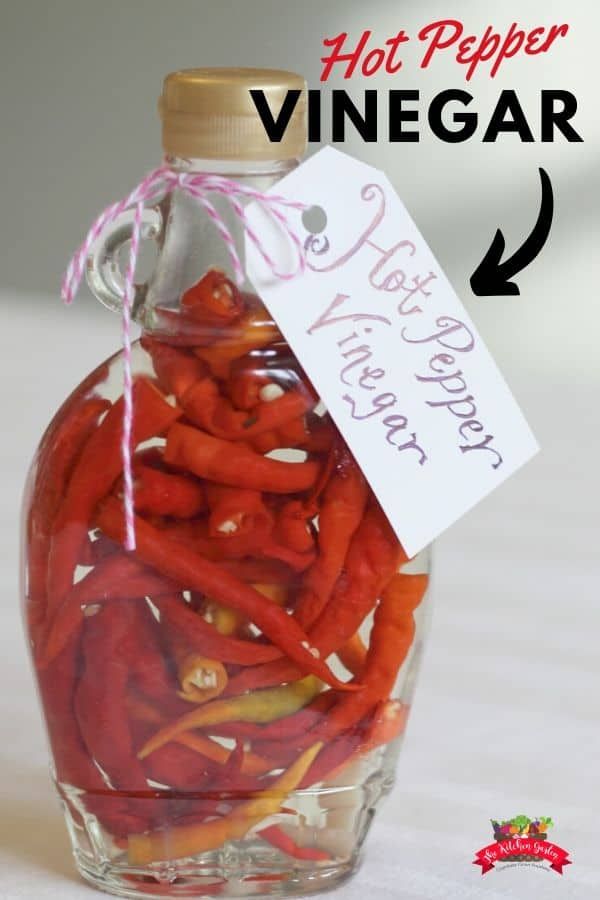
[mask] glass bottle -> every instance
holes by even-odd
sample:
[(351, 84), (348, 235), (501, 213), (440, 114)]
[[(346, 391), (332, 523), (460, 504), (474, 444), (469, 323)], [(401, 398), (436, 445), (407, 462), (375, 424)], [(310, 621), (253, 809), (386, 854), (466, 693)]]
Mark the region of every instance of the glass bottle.
[[(144, 214), (143, 236), (155, 239), (159, 251), (151, 278), (137, 287), (133, 313), (143, 332), (134, 349), (134, 474), (137, 549), (124, 552), (120, 443), (122, 423), (122, 353), (94, 369), (61, 407), (41, 440), (29, 475), (24, 508), (24, 614), (53, 760), (52, 775), (63, 806), (77, 866), (84, 878), (106, 891), (129, 897), (300, 895), (331, 887), (353, 873), (378, 801), (390, 791), (413, 692), (426, 623), (427, 553), (408, 561), (353, 458), (279, 331), (249, 283), (236, 288), (225, 243), (201, 204), (177, 188)], [(243, 68), (178, 71), (167, 77), (160, 104), (166, 165), (176, 172), (210, 172), (265, 191), (300, 161), (306, 141), (305, 83), (293, 73)], [(88, 281), (95, 295), (114, 310), (123, 303), (119, 252), (132, 233), (130, 213), (103, 234), (88, 260)], [(290, 88), (303, 91), (282, 142), (270, 143), (249, 96), (249, 88), (262, 88), (273, 111)], [(242, 227), (226, 201), (211, 197), (243, 254)]]

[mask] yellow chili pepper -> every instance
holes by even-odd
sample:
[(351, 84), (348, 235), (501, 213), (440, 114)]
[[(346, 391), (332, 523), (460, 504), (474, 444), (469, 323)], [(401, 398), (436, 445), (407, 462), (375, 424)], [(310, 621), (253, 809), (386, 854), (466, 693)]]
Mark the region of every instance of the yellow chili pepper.
[(258, 793), (255, 798), (241, 805), (233, 812), (222, 818), (199, 824), (178, 827), (146, 834), (130, 835), (128, 841), (128, 860), (131, 865), (139, 866), (162, 860), (172, 860), (194, 855), (218, 848), (228, 840), (241, 838), (255, 825), (265, 818), (279, 812), (287, 796), (298, 787), (322, 747), (322, 743), (316, 743), (301, 754), (277, 780), (267, 789)]
[(292, 714), (301, 709), (319, 693), (322, 687), (322, 682), (312, 675), (295, 682), (276, 687), (259, 690), (238, 696), (214, 701), (194, 710), (158, 731), (144, 746), (138, 754), (139, 759), (143, 759), (151, 753), (183, 732), (193, 729), (234, 721), (265, 724)]
[[(232, 751), (208, 737), (201, 735), (186, 732), (177, 736), (174, 740), (175, 743), (186, 746), (218, 764), (224, 765), (228, 761)], [(164, 723), (164, 719), (160, 712), (144, 700), (130, 697), (128, 703), (129, 710), (135, 717), (143, 721), (160, 726)], [(241, 773), (255, 776), (265, 774), (271, 771), (275, 766), (274, 762), (249, 751), (244, 751), (241, 767)]]
[[(232, 608), (216, 603), (210, 603), (209, 610), (212, 622), (219, 633), (230, 636), (238, 633), (241, 627), (247, 623), (247, 618)], [(286, 585), (266, 583), (252, 583), (252, 587), (279, 606), (286, 607), (289, 593)]]
[(247, 618), (237, 611), (229, 607), (216, 603), (211, 603), (208, 608), (210, 620), (218, 632), (226, 636), (230, 636), (238, 634), (241, 626), (247, 622)]

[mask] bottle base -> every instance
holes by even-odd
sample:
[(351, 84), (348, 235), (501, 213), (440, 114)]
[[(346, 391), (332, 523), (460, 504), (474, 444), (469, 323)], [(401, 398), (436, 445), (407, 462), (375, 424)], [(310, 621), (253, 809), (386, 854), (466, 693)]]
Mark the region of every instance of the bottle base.
[[(243, 858), (226, 860), (222, 858), (223, 854), (214, 854), (214, 860), (207, 859), (187, 865), (166, 865), (151, 875), (145, 870), (108, 863), (100, 866), (90, 865), (90, 860), (75, 855), (77, 869), (85, 881), (103, 892), (126, 898), (153, 898), (157, 900), (171, 900), (175, 898), (196, 898), (200, 900), (212, 900), (216, 897), (251, 897), (255, 900), (271, 897), (301, 897), (331, 890), (340, 886), (355, 874), (359, 866), (359, 860), (333, 864), (326, 863), (318, 868), (312, 863), (309, 871), (295, 865), (278, 853), (261, 854), (262, 858), (250, 852), (246, 841), (243, 847)], [(235, 852), (235, 846), (229, 846), (229, 853)]]
[[(282, 837), (292, 835), (298, 854), (289, 852), (259, 832), (249, 834), (239, 840), (226, 840), (218, 849), (208, 850), (189, 856), (138, 864), (128, 856), (126, 839), (112, 837), (90, 809), (91, 805), (106, 820), (119, 821), (118, 814), (123, 812), (122, 795), (111, 798), (94, 796), (63, 785), (59, 786), (77, 870), (85, 880), (98, 889), (117, 896), (129, 898), (231, 898), (301, 897), (330, 890), (346, 882), (358, 869), (363, 845), (379, 802), (391, 788), (394, 779), (379, 770), (368, 779), (354, 784), (294, 792), (286, 801), (287, 809), (281, 814), (279, 823), (274, 815), (267, 821), (282, 828)], [(131, 796), (128, 800), (130, 814), (143, 812), (143, 802)]]

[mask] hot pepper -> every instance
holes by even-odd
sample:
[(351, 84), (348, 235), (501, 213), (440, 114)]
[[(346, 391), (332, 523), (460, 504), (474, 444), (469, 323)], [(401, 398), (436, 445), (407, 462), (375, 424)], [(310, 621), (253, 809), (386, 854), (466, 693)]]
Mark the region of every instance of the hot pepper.
[(238, 319), (245, 310), (245, 303), (239, 290), (223, 271), (212, 268), (193, 286), (183, 293), (181, 300), (181, 311), (200, 323), (222, 327)]
[(319, 469), (318, 464), (312, 461), (289, 463), (264, 457), (243, 446), (225, 441), (194, 428), (179, 424), (169, 430), (165, 455), (165, 460), (172, 465), (186, 469), (203, 478), (231, 486), (275, 493), (291, 493), (308, 489), (316, 479)]
[(53, 524), (73, 469), (83, 447), (96, 426), (99, 417), (111, 404), (94, 396), (87, 399), (70, 400), (65, 412), (65, 417), (57, 427), (49, 431), (43, 439), (38, 459), (38, 472), (34, 486), (34, 494), (28, 526), (29, 557), (28, 562), (28, 596), (27, 615), (35, 640), (45, 617), (47, 564)]
[[(87, 442), (74, 470), (63, 502), (52, 529), (52, 540), (48, 562), (48, 607), (50, 615), (54, 612), (72, 585), (74, 572), (80, 549), (85, 539), (94, 510), (100, 500), (107, 495), (121, 472), (121, 441), (124, 400), (120, 399), (109, 411)], [(136, 444), (163, 433), (180, 415), (179, 411), (168, 404), (148, 380), (140, 377), (134, 384), (134, 418), (132, 443)]]
[[(222, 395), (216, 382), (207, 375), (189, 388), (180, 400), (187, 418), (196, 425), (217, 437), (229, 440), (249, 440), (276, 429), (283, 428), (289, 423), (300, 418), (316, 404), (316, 399), (309, 393), (295, 390), (284, 392), (270, 400), (265, 400), (248, 412), (235, 409), (227, 398)], [(261, 390), (266, 391), (269, 385)]]
[(365, 618), (373, 608), (380, 594), (406, 557), (385, 516), (378, 504), (374, 503), (368, 509), (360, 525), (352, 538), (344, 566), (344, 571), (336, 583), (331, 599), (310, 631), (311, 636), (318, 636), (318, 646), (323, 654), (328, 655), (336, 650), (355, 634)]
[(97, 565), (89, 574), (73, 586), (49, 623), (47, 634), (37, 662), (42, 669), (58, 654), (84, 622), (84, 608), (91, 604), (171, 592), (175, 589), (174, 583), (148, 569), (135, 560), (120, 553), (108, 557)]
[(178, 656), (178, 675), (181, 686), (180, 697), (188, 702), (197, 703), (205, 703), (223, 693), (228, 681), (227, 671), (221, 662), (193, 653), (186, 653), (184, 649)]
[(197, 854), (220, 847), (229, 839), (240, 839), (254, 825), (265, 818), (278, 812), (288, 795), (295, 790), (323, 746), (317, 743), (305, 751), (269, 788), (254, 799), (240, 805), (229, 815), (197, 825), (183, 826), (149, 834), (131, 835), (128, 842), (128, 858), (131, 865), (142, 866), (154, 861), (176, 859)]
[(277, 514), (277, 531), (281, 538), (281, 542), (289, 548), (298, 553), (305, 553), (314, 550), (314, 535), (309, 523), (312, 518), (312, 511), (305, 506), (300, 500), (290, 500), (283, 504)]
[(83, 638), (84, 668), (75, 695), (75, 709), (82, 736), (90, 754), (106, 773), (115, 789), (131, 791), (147, 790), (148, 786), (142, 765), (136, 757), (126, 704), (131, 663), (137, 651), (135, 628), (136, 616), (135, 601), (119, 606), (108, 604), (86, 620)]
[[(202, 592), (227, 606), (231, 606), (243, 613), (277, 646), (307, 673), (312, 673), (332, 686), (343, 690), (348, 688), (334, 676), (323, 661), (311, 652), (311, 646), (305, 634), (285, 612), (262, 595), (221, 569), (213, 563), (199, 556), (184, 546), (169, 540), (150, 524), (136, 516), (136, 553), (139, 559), (190, 589)], [(124, 536), (124, 521), (119, 503), (112, 498), (100, 505), (96, 522), (109, 537), (122, 541)]]
[(251, 534), (257, 531), (264, 537), (272, 530), (274, 519), (273, 515), (264, 502), (260, 491), (242, 489), (215, 484), (210, 484), (206, 487), (208, 503), (210, 508), (209, 523), (209, 535), (213, 537), (227, 537), (231, 535), (240, 535)]
[[(309, 633), (309, 639), (317, 648), (323, 659), (336, 652), (358, 629), (363, 621), (376, 604), (378, 596), (393, 576), (405, 555), (378, 504), (373, 504), (368, 508), (360, 525), (352, 538), (342, 574), (338, 579), (330, 600), (325, 609)], [(257, 665), (240, 673), (230, 680), (229, 689), (235, 693), (288, 681), (300, 677), (301, 672), (286, 659), (261, 665)]]
[(232, 363), (236, 360), (249, 353), (282, 339), (280, 333), (265, 308), (261, 305), (247, 312), (228, 329), (228, 336), (217, 341), (211, 347), (200, 347), (195, 349), (196, 355), (207, 363), (216, 377), (225, 379), (229, 377)]
[(311, 438), (304, 416), (300, 416), (275, 429), (269, 430), (250, 438), (249, 443), (252, 449), (262, 454), (266, 454), (278, 449), (287, 448), (308, 448)]
[(151, 515), (170, 516), (186, 519), (195, 517), (206, 508), (206, 501), (202, 487), (196, 479), (176, 474), (163, 472), (156, 468), (135, 463), (134, 467), (135, 483), (135, 509), (139, 512)]
[[(175, 737), (172, 742), (188, 748), (205, 758), (221, 766), (225, 765), (230, 759), (232, 751), (228, 750), (220, 744), (207, 737), (196, 733), (184, 732)], [(143, 700), (130, 698), (128, 704), (129, 709), (135, 717), (151, 725), (160, 726), (164, 724), (166, 720), (156, 708)], [(241, 763), (241, 772), (250, 775), (264, 775), (273, 768), (273, 763), (251, 752), (245, 751)]]
[(104, 561), (107, 557), (117, 554), (121, 552), (121, 546), (102, 535), (97, 536), (89, 537), (84, 542), (81, 548), (77, 561), (79, 565), (88, 568), (92, 568)]
[(421, 601), (427, 587), (428, 579), (426, 575), (396, 574), (383, 592), (380, 604), (376, 609), (365, 666), (361, 674), (362, 692), (353, 696), (350, 704), (342, 697), (329, 712), (326, 720), (317, 726), (314, 733), (325, 740), (329, 740), (352, 726), (381, 701), (387, 699), (393, 689), (400, 667), (404, 661), (411, 646), (415, 630), (413, 612)]
[(354, 675), (359, 677), (365, 666), (367, 654), (367, 649), (358, 632), (350, 638), (337, 652), (338, 657), (347, 670)]
[(313, 676), (309, 676), (299, 681), (278, 687), (221, 700), (216, 700), (188, 713), (159, 731), (147, 742), (138, 755), (142, 759), (181, 733), (196, 728), (207, 728), (224, 722), (237, 721), (259, 723), (267, 723), (292, 714), (310, 702), (321, 690), (321, 682)]
[(161, 614), (161, 624), (168, 633), (172, 631), (181, 639), (185, 640), (192, 649), (202, 655), (212, 655), (223, 662), (246, 666), (255, 664), (258, 659), (266, 662), (281, 657), (281, 652), (278, 648), (248, 640), (243, 640), (221, 634), (199, 614), (193, 611), (189, 605), (176, 595), (164, 595), (153, 599)]
[(318, 534), (319, 554), (315, 562), (307, 574), (296, 607), (295, 616), (302, 628), (310, 629), (325, 607), (344, 565), (352, 537), (362, 520), (366, 504), (368, 490), (364, 477), (348, 453), (344, 452), (339, 454), (335, 470), (325, 490), (319, 513), (319, 530)]
[(166, 394), (172, 394), (179, 400), (192, 385), (203, 378), (207, 372), (207, 367), (195, 355), (145, 335), (141, 339), (141, 345), (149, 354), (152, 360), (153, 366), (161, 388)]
[(240, 410), (250, 410), (261, 402), (260, 392), (262, 388), (272, 383), (266, 371), (249, 368), (244, 368), (232, 374), (227, 383), (227, 392), (234, 406)]
[[(302, 572), (310, 566), (314, 559), (314, 551), (299, 553), (277, 542), (274, 531), (268, 530), (265, 525), (238, 534), (233, 528), (234, 519), (219, 520), (219, 524), (225, 526), (218, 537), (209, 537), (209, 525), (204, 519), (192, 521), (165, 522), (160, 523), (161, 531), (166, 537), (183, 544), (206, 559), (223, 563), (229, 560), (239, 560), (239, 566), (225, 565), (221, 567), (233, 572), (236, 568), (249, 571), (262, 560), (278, 561), (297, 572)], [(290, 580), (289, 573), (285, 580)]]

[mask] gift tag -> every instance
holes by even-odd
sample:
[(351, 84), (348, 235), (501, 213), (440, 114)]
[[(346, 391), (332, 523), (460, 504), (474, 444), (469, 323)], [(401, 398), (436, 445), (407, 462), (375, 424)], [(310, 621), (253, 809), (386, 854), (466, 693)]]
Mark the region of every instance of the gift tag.
[[(527, 461), (538, 449), (534, 436), (468, 314), (385, 174), (331, 147), (326, 147), (279, 182), (271, 193), (312, 206), (307, 212), (290, 211), (287, 217), (306, 248), (306, 272), (288, 281), (274, 277), (251, 240), (246, 240), (248, 274), (351, 449), (408, 554), (412, 556)], [(280, 270), (294, 269), (293, 248), (268, 211), (256, 203), (247, 208), (249, 222)]]

